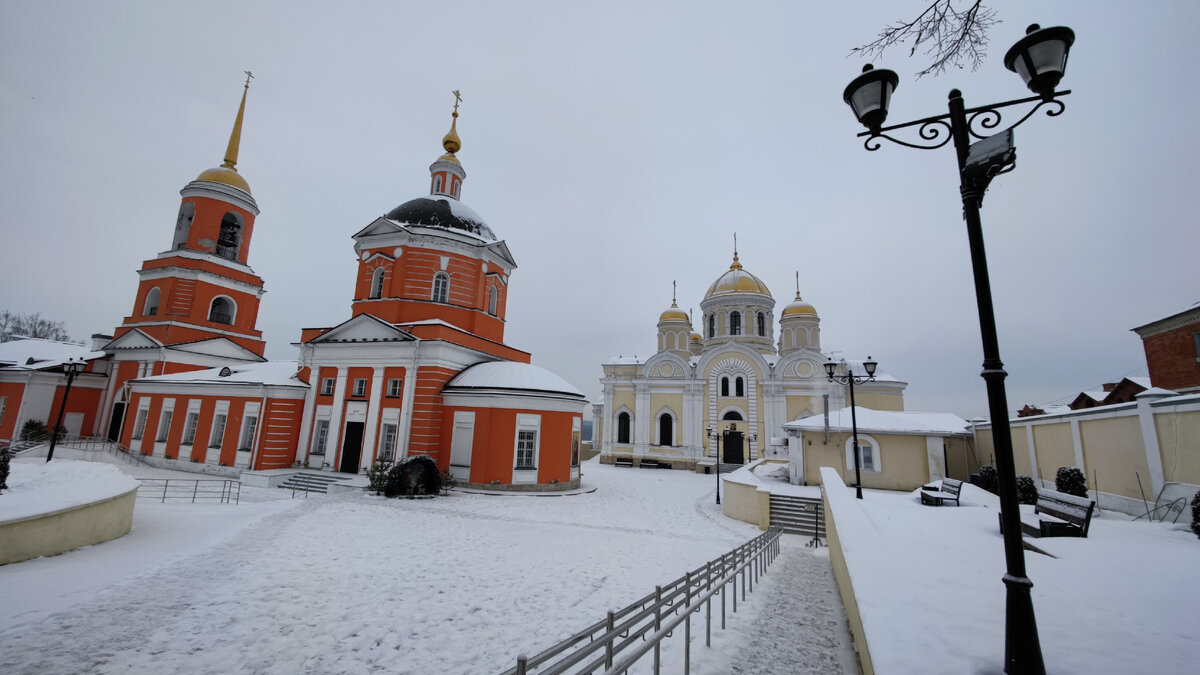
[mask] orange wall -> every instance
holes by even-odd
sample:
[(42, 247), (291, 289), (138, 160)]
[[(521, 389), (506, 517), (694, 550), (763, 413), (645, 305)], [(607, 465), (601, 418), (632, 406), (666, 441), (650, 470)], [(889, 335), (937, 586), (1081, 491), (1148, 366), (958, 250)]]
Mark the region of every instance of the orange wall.
[(200, 196), (192, 196), (184, 199), (181, 203), (194, 203), (195, 213), (188, 236), (187, 247), (194, 250), (213, 250), (209, 247), (200, 245), (200, 239), (206, 239), (216, 243), (219, 235), (221, 220), (226, 212), (235, 212), (241, 215), (244, 223), (241, 234), (241, 241), (238, 258), (241, 263), (246, 262), (253, 231), (255, 216), (249, 212), (228, 202)]
[(501, 409), (458, 407), (447, 407), (444, 412), (441, 433), (443, 451), (438, 458), (439, 468), (448, 469), (453, 429), (454, 412), (462, 410), (476, 413), (471, 461), (470, 483), (487, 484), (495, 480), (507, 485), (512, 483), (517, 424), (517, 416), (521, 414), (540, 415), (538, 466), (538, 483), (547, 484), (554, 480), (561, 482), (570, 482), (574, 421), (581, 418), (580, 413), (552, 412), (529, 409)]
[(9, 382), (0, 382), (0, 396), (6, 397), (5, 408), (3, 412), (3, 417), (0, 417), (0, 439), (13, 439), (18, 432), (15, 426), (25, 387), (25, 383)]
[[(78, 379), (71, 387), (70, 398), (66, 407), (65, 413), (83, 413), (84, 415), (80, 431), (81, 436), (89, 436), (94, 434), (99, 406), (104, 397), (105, 389), (80, 388)], [(66, 389), (65, 383), (56, 389), (51, 406), (47, 423), (48, 427), (53, 425), (58, 419), (59, 412)]]

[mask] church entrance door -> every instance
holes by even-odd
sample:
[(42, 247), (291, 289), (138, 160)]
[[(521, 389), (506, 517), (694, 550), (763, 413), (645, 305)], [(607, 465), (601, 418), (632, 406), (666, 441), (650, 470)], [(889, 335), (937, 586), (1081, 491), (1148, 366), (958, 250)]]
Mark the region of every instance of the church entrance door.
[(722, 463), (739, 464), (744, 464), (743, 437), (743, 433), (736, 431), (726, 431), (723, 441), (724, 449)]
[(107, 436), (108, 441), (118, 442), (124, 415), (125, 403), (118, 402), (113, 405), (113, 411)]
[(340, 468), (340, 472), (349, 473), (358, 473), (362, 447), (364, 422), (346, 422), (345, 431)]

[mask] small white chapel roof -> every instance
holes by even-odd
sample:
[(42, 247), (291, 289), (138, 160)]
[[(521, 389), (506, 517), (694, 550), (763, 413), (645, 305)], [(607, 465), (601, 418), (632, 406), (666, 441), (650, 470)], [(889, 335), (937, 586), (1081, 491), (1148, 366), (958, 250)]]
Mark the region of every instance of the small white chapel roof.
[[(296, 360), (280, 360), (255, 363), (239, 363), (235, 365), (139, 378), (135, 381), (141, 383), (160, 383), (249, 384), (288, 386), (307, 386), (304, 382), (295, 377), (298, 371), (298, 364)], [(227, 367), (229, 372), (226, 376), (220, 375)]]
[(498, 389), (537, 391), (559, 393), (585, 398), (583, 393), (561, 377), (546, 369), (531, 364), (508, 361), (495, 361), (478, 363), (467, 368), (454, 377), (446, 384), (446, 388)]
[(106, 353), (93, 351), (90, 347), (66, 342), (34, 338), (23, 338), (0, 343), (0, 368), (8, 368), (14, 370), (42, 370), (56, 367), (72, 358), (80, 358), (86, 361), (104, 357)]
[[(884, 433), (918, 435), (947, 435), (966, 436), (970, 434), (968, 422), (951, 413), (911, 412), (874, 410), (856, 406), (857, 427), (860, 433)], [(825, 427), (824, 415), (819, 414), (790, 422), (783, 425), (786, 429), (802, 431), (824, 431)], [(829, 412), (829, 429), (836, 432), (850, 431), (852, 427), (851, 411), (849, 407)]]

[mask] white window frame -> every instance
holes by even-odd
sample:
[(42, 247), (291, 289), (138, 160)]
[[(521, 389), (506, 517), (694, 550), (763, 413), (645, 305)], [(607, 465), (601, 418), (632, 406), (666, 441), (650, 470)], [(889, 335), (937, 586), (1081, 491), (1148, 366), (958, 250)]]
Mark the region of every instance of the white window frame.
[(324, 455), (331, 421), (329, 417), (317, 418), (314, 426), (313, 439), (313, 444), (309, 455)]
[(257, 434), (259, 417), (257, 413), (250, 415), (244, 415), (241, 430), (239, 437), (238, 451), (254, 451)]
[(498, 308), (498, 290), (495, 285), (491, 285), (489, 288), (488, 311), (489, 315), (493, 316), (497, 316)]
[(144, 316), (154, 316), (158, 314), (158, 310), (160, 305), (161, 295), (160, 289), (156, 286), (147, 293), (142, 314)]
[[(517, 414), (516, 427), (514, 434), (513, 473), (513, 484), (520, 484), (536, 483), (540, 456), (540, 443), (541, 439), (540, 428), (541, 416), (534, 414)], [(532, 450), (531, 465), (526, 465), (520, 461), (522, 438), (523, 433), (529, 441), (528, 435), (532, 435)]]
[(390, 378), (388, 381), (387, 392), (386, 396), (390, 398), (398, 398), (403, 396), (403, 378)]
[(156, 443), (164, 443), (168, 440), (173, 416), (173, 405), (169, 406), (164, 401), (164, 406), (160, 413), (160, 418), (155, 440)]
[(218, 300), (224, 299), (229, 305), (229, 322), (226, 324), (222, 323), (221, 325), (227, 325), (231, 326), (235, 325), (237, 320), (238, 306), (236, 302), (232, 297), (225, 295), (216, 295), (210, 302), (206, 319), (214, 323), (221, 323), (212, 320), (213, 306)]
[(431, 299), (433, 302), (446, 303), (449, 301), (450, 277), (445, 271), (440, 271), (434, 274), (431, 292)]
[[(878, 441), (870, 435), (858, 433), (859, 446), (870, 447), (872, 461), (870, 467), (860, 453), (860, 471), (868, 473), (882, 473), (881, 447)], [(853, 448), (854, 438), (852, 434), (845, 442), (845, 457), (847, 470), (854, 471), (854, 461)]]
[(355, 397), (365, 397), (367, 389), (367, 378), (355, 378), (353, 383), (352, 396)]
[(321, 396), (329, 396), (334, 394), (335, 378), (331, 377), (322, 378), (321, 391)]
[(198, 426), (199, 412), (190, 410), (186, 414), (184, 431), (181, 441), (181, 445), (186, 446), (190, 446), (194, 445), (196, 431)]
[(399, 425), (397, 421), (385, 421), (381, 424), (380, 441), (380, 448), (378, 454), (378, 461), (391, 461), (395, 459)]
[(372, 274), (371, 285), (369, 293), (369, 299), (378, 299), (382, 298), (382, 294), (384, 282), (385, 268), (382, 266), (376, 268)]
[(145, 428), (148, 422), (148, 403), (144, 406), (139, 406), (135, 420), (135, 424), (131, 438), (134, 440), (140, 440), (144, 438)]
[[(678, 418), (672, 410), (668, 407), (663, 407), (654, 418), (654, 434), (656, 442), (655, 445), (660, 446), (675, 447), (675, 437), (679, 432)], [(669, 444), (663, 444), (661, 436), (661, 420), (664, 415), (671, 419), (672, 430), (672, 437)]]

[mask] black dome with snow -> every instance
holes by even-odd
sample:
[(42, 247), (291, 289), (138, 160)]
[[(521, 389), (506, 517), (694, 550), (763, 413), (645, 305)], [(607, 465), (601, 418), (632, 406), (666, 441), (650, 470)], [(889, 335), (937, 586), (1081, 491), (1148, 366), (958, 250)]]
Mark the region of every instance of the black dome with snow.
[(478, 214), (453, 198), (437, 196), (425, 196), (413, 199), (398, 206), (386, 214), (387, 219), (406, 224), (429, 226), (464, 231), (487, 241), (497, 241), (494, 233)]

